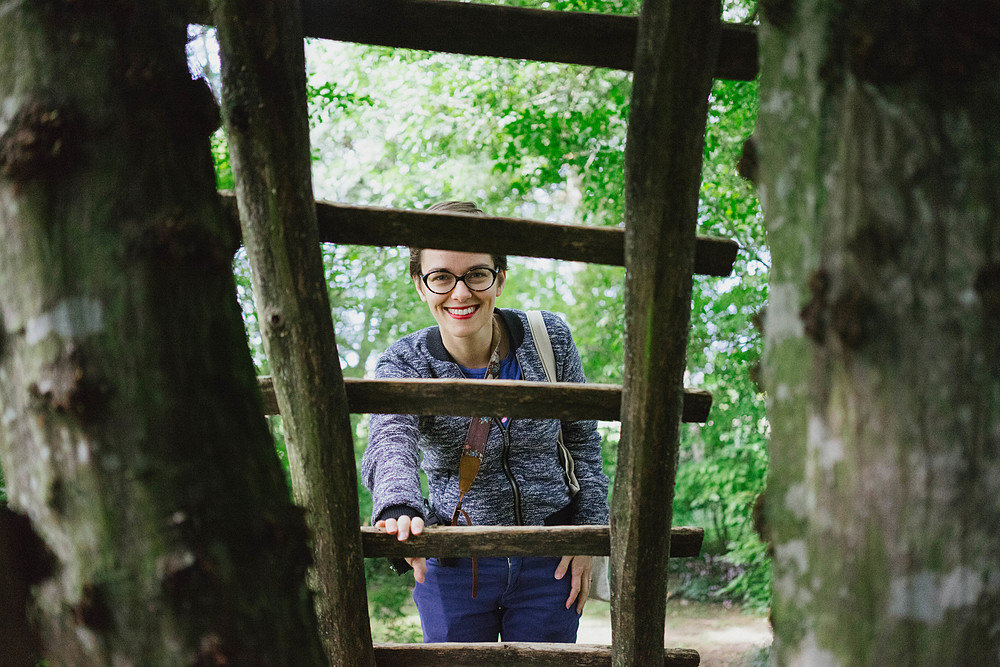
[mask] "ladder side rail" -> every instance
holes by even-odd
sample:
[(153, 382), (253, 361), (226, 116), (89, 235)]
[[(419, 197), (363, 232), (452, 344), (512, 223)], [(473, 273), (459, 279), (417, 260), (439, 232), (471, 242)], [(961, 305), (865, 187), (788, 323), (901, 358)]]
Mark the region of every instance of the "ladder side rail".
[(311, 182), (311, 166), (302, 27), (298, 4), (265, 0), (255, 3), (218, 0), (214, 3), (223, 65), (223, 114), (230, 145), (243, 233), (254, 278), (254, 291), (267, 356), (276, 372), (275, 393), (283, 412), (294, 498), (306, 511), (306, 520), (312, 534), (314, 603), (327, 659), (333, 664), (375, 665), (368, 612), (361, 542), (357, 526), (359, 511), (352, 433), (322, 264)]
[(617, 667), (655, 663), (662, 656), (670, 531), (658, 527), (670, 527), (692, 291), (692, 279), (705, 127), (719, 34), (721, 6), (719, 0), (646, 0), (641, 13), (625, 160), (626, 244), (626, 338), (622, 409), (622, 428), (611, 510), (611, 564), (613, 664)]

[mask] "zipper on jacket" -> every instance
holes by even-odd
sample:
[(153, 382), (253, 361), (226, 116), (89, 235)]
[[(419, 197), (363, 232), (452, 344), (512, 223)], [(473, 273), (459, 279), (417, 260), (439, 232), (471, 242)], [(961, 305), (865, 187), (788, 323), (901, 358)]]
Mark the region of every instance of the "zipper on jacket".
[(505, 474), (511, 487), (513, 493), (515, 520), (516, 525), (524, 525), (523, 515), (521, 505), (521, 498), (519, 489), (510, 467), (509, 458), (511, 440), (509, 430), (513, 420), (509, 420), (506, 427), (501, 423), (499, 424), (503, 438), (502, 465)]

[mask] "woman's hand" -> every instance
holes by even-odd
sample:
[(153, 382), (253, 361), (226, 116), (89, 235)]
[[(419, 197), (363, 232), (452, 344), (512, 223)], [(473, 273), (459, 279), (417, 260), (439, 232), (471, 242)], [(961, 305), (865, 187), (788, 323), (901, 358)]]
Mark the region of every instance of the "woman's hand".
[[(403, 515), (396, 519), (390, 518), (386, 520), (380, 520), (375, 523), (375, 527), (385, 529), (388, 534), (396, 534), (399, 541), (406, 541), (410, 535), (420, 535), (424, 527), (424, 520), (420, 517), (411, 517)], [(424, 583), (427, 569), (425, 557), (405, 557), (405, 561), (413, 568), (415, 580), (419, 583)]]
[(571, 566), (572, 575), (570, 595), (565, 603), (568, 610), (575, 600), (577, 601), (577, 613), (581, 615), (588, 598), (591, 585), (591, 574), (593, 566), (592, 558), (588, 556), (563, 556), (553, 576), (558, 580), (563, 578)]

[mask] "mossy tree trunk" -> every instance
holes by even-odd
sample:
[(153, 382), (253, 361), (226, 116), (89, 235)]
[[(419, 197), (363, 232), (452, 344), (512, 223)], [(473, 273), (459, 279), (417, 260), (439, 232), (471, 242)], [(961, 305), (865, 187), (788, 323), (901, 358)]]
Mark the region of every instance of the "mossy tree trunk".
[(216, 196), (207, 136), (218, 126), (218, 108), (204, 84), (190, 81), (185, 62), (185, 25), (176, 2), (155, 1), (65, 2), (8, 2), (0, 13), (0, 450), (12, 509), (28, 518), (27, 528), (52, 555), (51, 566), (33, 572), (27, 612), (36, 622), (43, 655), (54, 664), (188, 665), (192, 664), (313, 665), (324, 661), (304, 575), (309, 560), (304, 519), (290, 501), (263, 417), (231, 276), (231, 259), (239, 232), (225, 226)]
[(762, 4), (762, 70), (759, 133), (761, 193), (773, 259), (766, 329), (766, 379), (772, 435), (767, 511), (774, 551), (774, 626), (777, 663), (801, 665), (981, 665), (1000, 663), (1000, 335), (1000, 141), (995, 114), (1000, 102), (1000, 2), (985, 0), (964, 3), (779, 0)]

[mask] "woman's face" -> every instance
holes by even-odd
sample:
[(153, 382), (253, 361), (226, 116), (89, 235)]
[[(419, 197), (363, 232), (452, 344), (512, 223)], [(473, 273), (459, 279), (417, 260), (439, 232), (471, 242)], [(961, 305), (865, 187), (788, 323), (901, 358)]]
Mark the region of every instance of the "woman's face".
[[(420, 277), (414, 277), (414, 283), (421, 299), (426, 303), (444, 335), (456, 338), (463, 338), (482, 333), (484, 329), (492, 334), (492, 315), (495, 302), (502, 292), (506, 272), (500, 272), (492, 286), (484, 291), (471, 291), (463, 281), (457, 281), (453, 289), (444, 295), (429, 290)], [(490, 254), (426, 249), (421, 253), (421, 274), (425, 275), (433, 271), (444, 270), (460, 277), (475, 268), (495, 268)]]

